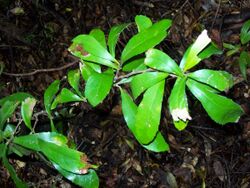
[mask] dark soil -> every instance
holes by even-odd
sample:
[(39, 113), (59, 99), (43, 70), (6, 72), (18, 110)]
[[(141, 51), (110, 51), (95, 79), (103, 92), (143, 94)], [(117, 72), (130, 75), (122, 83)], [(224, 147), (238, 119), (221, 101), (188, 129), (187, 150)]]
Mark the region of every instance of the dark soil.
[[(76, 143), (79, 150), (87, 154), (92, 163), (100, 166), (97, 172), (100, 179), (100, 187), (132, 187), (157, 187), (161, 188), (188, 187), (201, 187), (203, 182), (207, 187), (220, 188), (245, 188), (250, 187), (250, 91), (249, 82), (243, 81), (240, 73), (236, 55), (232, 57), (221, 56), (208, 59), (198, 66), (218, 70), (226, 70), (235, 76), (237, 84), (225, 94), (241, 105), (246, 113), (238, 123), (221, 126), (214, 123), (207, 115), (199, 103), (190, 96), (189, 104), (193, 119), (185, 131), (179, 132), (174, 128), (166, 106), (164, 107), (161, 125), (162, 132), (170, 145), (170, 152), (157, 154), (145, 150), (135, 140), (124, 122), (121, 111), (120, 99), (115, 90), (101, 105), (94, 109), (87, 104), (72, 106), (75, 116), (70, 118), (66, 118), (60, 121), (64, 127), (66, 135)], [(137, 14), (147, 15), (155, 21), (168, 17), (174, 21), (169, 36), (159, 47), (175, 59), (179, 60), (186, 49), (198, 35), (203, 28), (207, 29), (211, 37), (219, 46), (224, 42), (238, 44), (239, 40), (239, 33), (243, 22), (250, 18), (250, 0), (233, 1), (185, 0), (181, 1), (159, 0), (119, 0), (66, 1), (60, 0), (51, 1), (41, 0), (0, 0), (0, 63), (6, 67), (0, 77), (0, 98), (18, 91), (25, 91), (30, 93), (40, 100), (36, 108), (37, 113), (43, 109), (42, 99), (44, 91), (53, 80), (63, 78), (70, 69), (76, 68), (77, 64), (65, 68), (63, 67), (75, 60), (66, 52), (73, 37), (81, 33), (88, 33), (92, 28), (99, 27), (107, 34), (111, 26), (121, 23), (132, 22)], [(9, 157), (20, 178), (27, 182), (33, 187), (77, 187), (64, 179), (42, 161), (32, 156), (21, 158), (13, 155)], [(0, 187), (14, 187), (12, 181), (7, 171), (0, 165)], [(135, 32), (132, 28), (123, 35), (123, 39), (119, 43), (119, 47), (123, 48), (124, 42)], [(40, 132), (47, 129), (47, 118), (42, 116), (38, 125)], [(17, 7), (21, 7), (24, 12), (19, 14), (15, 13)], [(45, 71), (55, 67), (55, 71)], [(165, 88), (169, 90), (169, 82)], [(168, 92), (164, 100), (167, 100)], [(32, 72), (42, 69), (36, 73)]]

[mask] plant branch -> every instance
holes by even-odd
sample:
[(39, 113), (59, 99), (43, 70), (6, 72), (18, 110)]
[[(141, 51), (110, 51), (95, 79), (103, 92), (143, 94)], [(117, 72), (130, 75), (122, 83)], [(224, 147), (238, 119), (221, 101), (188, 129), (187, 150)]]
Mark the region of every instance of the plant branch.
[(55, 68), (45, 69), (38, 69), (31, 72), (25, 73), (14, 73), (2, 72), (2, 74), (8, 76), (21, 77), (30, 76), (40, 73), (47, 72), (51, 72), (60, 71), (68, 68), (80, 62), (79, 61), (77, 58), (76, 60), (75, 60), (72, 62), (62, 66), (62, 67)]

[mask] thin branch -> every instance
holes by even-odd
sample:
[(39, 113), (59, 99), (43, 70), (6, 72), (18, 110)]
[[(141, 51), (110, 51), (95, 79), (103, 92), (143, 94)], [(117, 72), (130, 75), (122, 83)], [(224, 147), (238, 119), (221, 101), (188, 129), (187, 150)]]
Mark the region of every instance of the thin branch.
[(55, 68), (45, 69), (38, 69), (31, 72), (25, 73), (14, 73), (2, 72), (2, 74), (8, 76), (21, 77), (30, 76), (40, 73), (47, 72), (51, 72), (60, 71), (68, 68), (80, 62), (79, 61), (78, 59), (76, 60), (75, 60), (72, 62), (62, 66), (62, 67)]

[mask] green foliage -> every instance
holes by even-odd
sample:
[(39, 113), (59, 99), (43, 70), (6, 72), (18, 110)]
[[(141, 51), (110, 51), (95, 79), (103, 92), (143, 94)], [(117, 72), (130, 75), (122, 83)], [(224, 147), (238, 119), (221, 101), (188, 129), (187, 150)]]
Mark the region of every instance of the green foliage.
[(244, 79), (247, 80), (247, 67), (249, 67), (250, 65), (250, 58), (249, 51), (247, 51), (247, 47), (249, 46), (250, 36), (250, 19), (243, 24), (243, 25), (241, 29), (240, 38), (241, 43), (233, 45), (234, 44), (223, 43), (224, 48), (228, 49), (227, 53), (226, 54), (227, 56), (231, 56), (238, 53), (240, 54), (238, 59), (240, 71)]
[[(169, 77), (176, 79), (168, 99), (168, 107), (173, 120), (173, 125), (179, 130), (184, 130), (192, 118), (189, 113), (187, 93), (186, 87), (199, 100), (210, 117), (217, 123), (223, 125), (230, 122), (237, 122), (243, 113), (242, 107), (218, 93), (228, 90), (233, 86), (233, 77), (228, 72), (205, 69), (190, 72), (186, 72), (211, 55), (223, 53), (211, 41), (205, 29), (186, 51), (179, 66), (170, 56), (154, 47), (164, 40), (171, 25), (171, 20), (164, 19), (154, 23), (146, 16), (138, 15), (135, 20), (138, 31), (127, 43), (121, 53), (121, 57), (116, 57), (116, 46), (121, 32), (128, 27), (130, 23), (112, 27), (106, 44), (105, 34), (99, 29), (94, 29), (88, 34), (82, 34), (75, 37), (72, 41), (69, 51), (80, 60), (79, 69), (68, 71), (67, 80), (71, 88), (60, 87), (62, 81), (56, 80), (47, 88), (44, 94), (44, 106), (51, 123), (51, 132), (34, 133), (32, 122), (32, 116), (36, 100), (30, 95), (26, 93), (17, 93), (6, 97), (0, 100), (0, 146), (5, 152), (0, 155), (17, 186), (22, 188), (23, 182), (17, 177), (13, 167), (9, 166), (7, 159), (8, 154), (15, 153), (20, 156), (27, 155), (31, 152), (38, 153), (46, 158), (63, 176), (77, 185), (87, 188), (94, 188), (99, 186), (98, 176), (94, 170), (97, 166), (89, 164), (86, 154), (68, 146), (69, 139), (56, 131), (53, 121), (54, 112), (59, 105), (71, 102), (88, 102), (94, 107), (103, 102), (114, 86), (120, 89), (122, 110), (126, 123), (138, 142), (146, 149), (155, 152), (164, 152), (169, 150), (169, 146), (160, 130), (161, 114), (164, 103), (165, 85)], [(16, 135), (16, 128), (6, 123), (15, 111), (20, 103), (23, 122), (32, 132), (28, 135)], [(249, 28), (244, 28), (243, 42), (249, 41), (247, 37)], [(243, 53), (241, 61), (246, 63), (249, 59), (249, 54)], [(129, 93), (130, 88), (133, 98)], [(244, 64), (241, 68), (244, 72)]]

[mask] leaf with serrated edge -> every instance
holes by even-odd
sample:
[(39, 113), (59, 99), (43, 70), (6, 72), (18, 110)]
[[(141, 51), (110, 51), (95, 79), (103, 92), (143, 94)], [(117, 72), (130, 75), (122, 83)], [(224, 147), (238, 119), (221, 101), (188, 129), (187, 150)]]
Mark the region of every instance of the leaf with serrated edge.
[(169, 75), (167, 73), (155, 72), (146, 72), (141, 74), (140, 74), (133, 77), (132, 76), (132, 80), (130, 84), (131, 88), (134, 98), (136, 98), (147, 89), (152, 86), (164, 79)]
[(220, 91), (225, 91), (229, 89), (233, 86), (233, 76), (227, 72), (223, 71), (218, 71), (206, 69), (202, 69), (197, 71), (196, 71), (189, 74), (188, 77), (189, 77), (198, 81), (209, 85), (219, 90)]
[(140, 32), (152, 26), (152, 22), (151, 19), (146, 16), (142, 15), (138, 15), (135, 17), (135, 21), (138, 29), (138, 32)]
[(162, 81), (149, 88), (144, 94), (143, 98), (140, 104), (139, 105), (136, 116), (135, 131), (135, 135), (139, 142), (143, 144), (148, 144), (152, 142), (158, 131), (160, 120), (161, 115), (161, 111), (163, 96), (165, 81), (166, 80), (162, 80)]
[[(120, 89), (121, 93), (122, 101), (122, 110), (124, 117), (125, 120), (129, 128), (134, 135), (135, 133), (135, 123), (137, 111), (137, 107), (130, 96), (124, 90)], [(151, 151), (156, 152), (161, 152), (168, 151), (169, 149), (169, 147), (167, 143), (163, 137), (160, 132), (158, 132), (156, 137), (149, 145), (145, 145), (141, 144), (142, 146)]]
[(68, 89), (67, 88), (63, 88), (61, 92), (59, 94), (55, 99), (52, 104), (51, 107), (52, 110), (56, 108), (58, 104), (61, 104), (71, 102), (79, 102), (84, 101), (84, 98), (80, 97), (82, 96), (79, 96)]
[(171, 114), (174, 121), (178, 121), (181, 120), (185, 122), (192, 119), (189, 114), (188, 110), (188, 106), (187, 97), (185, 92), (186, 78), (184, 77), (179, 77), (176, 81), (170, 95), (169, 100), (169, 109)]
[(247, 21), (243, 24), (243, 25), (241, 29), (240, 38), (242, 44), (244, 45), (250, 41), (250, 20), (249, 20)]
[(207, 30), (204, 30), (198, 37), (194, 43), (185, 53), (181, 61), (180, 66), (180, 67), (184, 72), (190, 69), (196, 65), (201, 61), (201, 59), (198, 55), (211, 41), (207, 34)]
[(223, 125), (230, 122), (235, 123), (237, 123), (241, 115), (244, 113), (242, 109), (238, 104), (227, 98), (214, 93), (207, 90), (206, 88), (207, 86), (191, 79), (188, 79), (186, 83), (188, 87), (192, 93), (202, 104), (202, 105), (210, 117), (217, 123)]
[(150, 48), (152, 48), (158, 44), (167, 36), (167, 32), (166, 31), (171, 25), (171, 20), (165, 19), (162, 20), (154, 24), (149, 28), (135, 35), (129, 40), (124, 49), (122, 52), (121, 59), (123, 63), (129, 59), (135, 56), (144, 52)]
[(31, 131), (32, 129), (31, 124), (31, 120), (33, 112), (34, 107), (36, 103), (36, 100), (33, 98), (27, 98), (22, 102), (21, 109), (21, 114), (25, 124)]
[[(115, 58), (97, 41), (93, 36), (87, 35), (81, 34), (83, 35), (79, 35), (72, 40), (74, 44), (75, 43), (78, 44), (83, 45), (83, 50), (87, 51), (88, 53), (93, 55), (110, 61), (117, 62)], [(88, 56), (87, 54), (86, 56)]]
[(124, 23), (126, 24), (122, 24), (117, 26), (112, 27), (109, 34), (108, 39), (108, 45), (110, 53), (114, 58), (115, 56), (115, 50), (118, 39), (121, 32), (131, 24), (129, 23)]
[(169, 73), (172, 73), (177, 75), (182, 76), (183, 74), (181, 70), (173, 59), (163, 52), (159, 50), (155, 49), (151, 49), (146, 52), (146, 57), (144, 63), (148, 66), (154, 69), (155, 69)]
[(90, 35), (94, 37), (104, 48), (107, 48), (106, 43), (105, 35), (103, 31), (101, 29), (97, 28), (93, 29), (92, 29), (89, 34)]
[(92, 106), (95, 106), (102, 102), (108, 94), (112, 86), (114, 75), (112, 71), (110, 70), (108, 70), (100, 74), (99, 73), (95, 73), (90, 76), (87, 81), (85, 88), (85, 95), (89, 102)]

